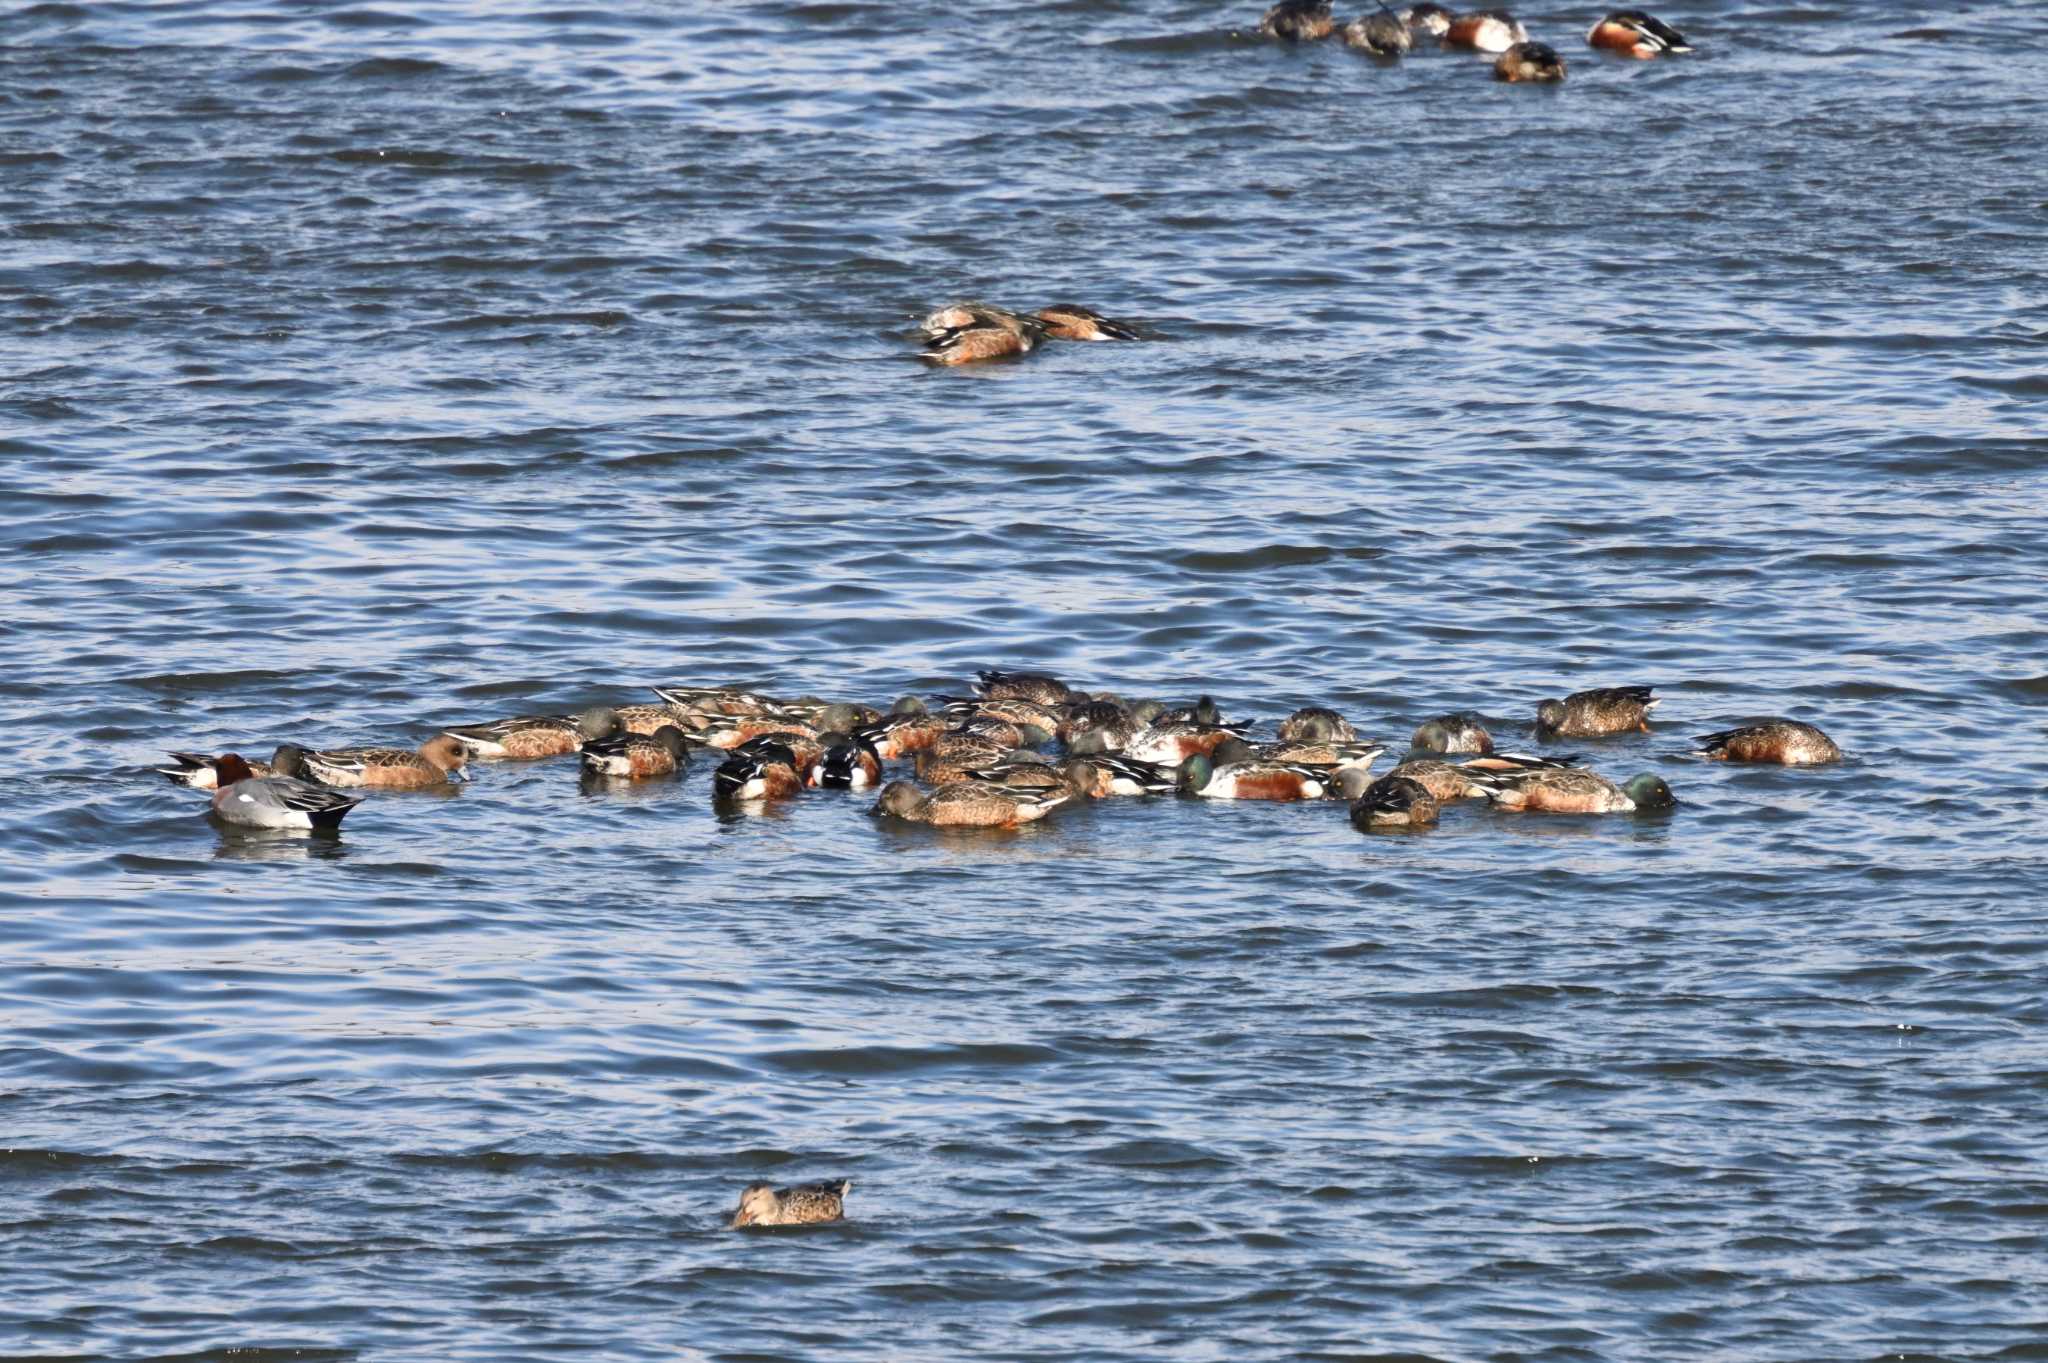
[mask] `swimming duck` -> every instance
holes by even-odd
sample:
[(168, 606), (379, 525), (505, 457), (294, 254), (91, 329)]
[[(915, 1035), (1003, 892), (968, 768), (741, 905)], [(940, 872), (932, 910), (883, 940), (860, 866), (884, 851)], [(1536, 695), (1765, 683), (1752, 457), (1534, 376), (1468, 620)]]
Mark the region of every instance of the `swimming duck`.
[(625, 729), (617, 713), (607, 707), (591, 707), (578, 716), (525, 716), (474, 725), (452, 726), (442, 731), (462, 744), (472, 759), (536, 759), (574, 752), (582, 741), (608, 737)]
[(1397, 15), (1416, 38), (1429, 37), (1441, 39), (1447, 34), (1453, 17), (1452, 12), (1444, 6), (1426, 1), (1399, 11)]
[(1648, 715), (1661, 701), (1653, 696), (1654, 688), (1649, 686), (1625, 686), (1593, 689), (1570, 694), (1562, 700), (1546, 700), (1538, 703), (1536, 730), (1541, 737), (1593, 737), (1631, 731), (1649, 732)]
[(1508, 753), (1483, 755), (1455, 764), (1436, 759), (1415, 759), (1401, 763), (1386, 774), (1390, 777), (1400, 777), (1419, 782), (1440, 805), (1453, 800), (1481, 798), (1487, 793), (1477, 779), (1482, 772), (1506, 773), (1545, 769), (1562, 769), (1570, 766), (1579, 755), (1574, 753), (1556, 759)]
[(1096, 798), (1111, 796), (1136, 796), (1173, 793), (1179, 786), (1175, 769), (1111, 754), (1101, 754), (1084, 759), (1095, 772), (1095, 783), (1089, 792)]
[(1337, 789), (1337, 778), (1327, 769), (1278, 763), (1255, 758), (1214, 763), (1208, 755), (1198, 754), (1188, 757), (1179, 768), (1179, 787), (1186, 793), (1208, 799), (1281, 801), (1324, 799)]
[[(1356, 769), (1367, 770), (1385, 750), (1383, 746), (1367, 742), (1324, 741), (1320, 742), (1296, 741), (1265, 745), (1257, 750), (1257, 755), (1265, 760), (1287, 764), (1319, 767), (1334, 770)], [(1225, 760), (1224, 748), (1220, 747), (1213, 757)]]
[(856, 733), (852, 735), (823, 735), (820, 739), (831, 739), (821, 756), (807, 767), (805, 774), (806, 785), (814, 788), (863, 790), (880, 785), (882, 769), (880, 756), (872, 742)]
[(1211, 696), (1203, 695), (1191, 705), (1159, 709), (1149, 722), (1155, 724), (1177, 724), (1188, 723), (1210, 726), (1221, 725), (1223, 721), (1222, 713)]
[(1019, 698), (1050, 706), (1059, 706), (1071, 700), (1084, 699), (1065, 683), (1047, 674), (983, 670), (978, 672), (973, 688), (977, 695), (989, 700)]
[(1131, 759), (1176, 767), (1191, 756), (1212, 754), (1224, 741), (1245, 738), (1245, 730), (1236, 727), (1187, 721), (1161, 721), (1156, 721), (1134, 735), (1125, 746), (1123, 755)]
[[(921, 357), (938, 365), (950, 366), (1025, 354), (1037, 348), (1047, 337), (1050, 329), (1041, 320), (979, 304), (960, 304), (934, 312), (924, 324), (930, 334)], [(941, 319), (965, 316), (965, 322), (933, 331), (933, 323)]]
[(928, 748), (918, 753), (915, 759), (915, 769), (919, 777), (929, 783), (942, 784), (963, 779), (968, 771), (998, 764), (1010, 756), (1017, 746), (1013, 743), (1001, 743), (987, 737), (961, 733), (948, 733)]
[(856, 729), (855, 736), (866, 739), (884, 760), (894, 760), (931, 749), (947, 731), (947, 724), (943, 717), (920, 712), (892, 713), (877, 724)]
[(927, 794), (908, 782), (896, 781), (884, 787), (871, 814), (944, 827), (975, 827), (1008, 828), (1038, 820), (1077, 797), (1064, 782), (1059, 788), (1036, 790), (1017, 789), (970, 779), (943, 783)]
[(1654, 774), (1642, 773), (1620, 786), (1594, 772), (1579, 768), (1558, 768), (1509, 773), (1477, 773), (1476, 780), (1489, 799), (1502, 808), (1515, 811), (1581, 814), (1596, 814), (1667, 809), (1677, 803), (1668, 786)]
[(1493, 9), (1458, 14), (1449, 21), (1444, 40), (1446, 47), (1469, 49), (1488, 54), (1502, 53), (1516, 45), (1528, 41), (1527, 31), (1507, 10)]
[(850, 1179), (838, 1179), (775, 1190), (766, 1182), (755, 1182), (744, 1188), (730, 1227), (771, 1226), (833, 1222), (843, 1219), (843, 1202), (851, 1187)]
[(1299, 708), (1279, 723), (1278, 737), (1281, 742), (1354, 742), (1357, 737), (1354, 726), (1333, 710), (1319, 705)]
[(941, 713), (959, 727), (979, 718), (991, 717), (1004, 721), (1022, 730), (1034, 731), (1038, 736), (1024, 735), (1030, 743), (1043, 743), (1068, 730), (1069, 720), (1064, 709), (1017, 697), (977, 698), (945, 698)]
[(1424, 722), (1415, 732), (1411, 740), (1412, 750), (1457, 754), (1472, 753), (1491, 753), (1494, 747), (1491, 737), (1477, 717), (1466, 713), (1454, 713), (1435, 717)]
[(1423, 783), (1410, 778), (1391, 773), (1365, 785), (1362, 776), (1347, 777), (1342, 792), (1352, 800), (1349, 815), (1351, 822), (1362, 831), (1392, 828), (1416, 828), (1434, 825), (1439, 818), (1439, 803)]
[(1390, 11), (1384, 10), (1349, 21), (1341, 31), (1345, 46), (1379, 57), (1399, 57), (1408, 52), (1412, 45), (1412, 35), (1408, 24)]
[(1062, 724), (1058, 736), (1071, 745), (1087, 743), (1093, 752), (1119, 752), (1142, 726), (1119, 702), (1096, 700), (1067, 705)]
[(362, 747), (307, 751), (290, 744), (279, 746), (272, 763), (283, 774), (310, 779), (331, 787), (350, 788), (418, 789), (439, 786), (460, 780), (469, 755), (461, 740), (443, 733), (422, 744), (416, 751), (385, 747)]
[(251, 764), (237, 754), (228, 753), (210, 761), (215, 782), (210, 811), (223, 822), (259, 829), (337, 829), (344, 816), (361, 802), (360, 798), (344, 796), (332, 789), (285, 776), (254, 776)]
[(692, 741), (710, 747), (728, 751), (737, 749), (758, 738), (788, 735), (797, 735), (814, 742), (818, 732), (801, 718), (792, 714), (771, 712), (757, 715), (703, 717), (708, 725), (692, 735)]
[(650, 688), (661, 700), (681, 713), (739, 716), (767, 714), (784, 708), (782, 703), (760, 693), (736, 686), (708, 687), (678, 686), (656, 686)]
[(666, 725), (650, 736), (627, 733), (612, 734), (585, 740), (580, 747), (582, 769), (592, 775), (633, 779), (670, 775), (686, 768), (685, 736), (677, 726)]
[(805, 785), (795, 755), (787, 746), (771, 741), (733, 751), (715, 771), (712, 778), (714, 800), (751, 801), (799, 795)]
[(1662, 21), (1638, 9), (1612, 12), (1594, 25), (1587, 34), (1588, 46), (1640, 59), (1650, 59), (1669, 53), (1687, 53), (1693, 51), (1680, 33)]
[[(154, 770), (176, 784), (199, 790), (211, 791), (217, 789), (216, 758), (183, 752), (170, 752), (166, 754), (178, 765), (173, 768), (158, 768)], [(242, 759), (245, 767), (255, 778), (268, 778), (278, 774), (270, 763)]]
[(1329, 0), (1280, 0), (1263, 15), (1259, 30), (1261, 36), (1292, 42), (1317, 41), (1328, 37), (1336, 28)]
[(1835, 742), (1816, 726), (1784, 718), (1773, 718), (1729, 730), (1701, 736), (1693, 740), (1699, 746), (1693, 755), (1716, 760), (1751, 763), (1773, 763), (1787, 765), (1814, 765), (1840, 761), (1842, 754)]
[(1088, 308), (1072, 304), (1057, 304), (1038, 310), (1037, 318), (1046, 324), (1050, 338), (1074, 341), (1094, 342), (1115, 340), (1130, 341), (1139, 340), (1138, 334), (1127, 326), (1111, 320)]
[(1566, 64), (1554, 49), (1540, 42), (1519, 42), (1500, 54), (1494, 66), (1495, 80), (1513, 83), (1556, 83), (1566, 79)]

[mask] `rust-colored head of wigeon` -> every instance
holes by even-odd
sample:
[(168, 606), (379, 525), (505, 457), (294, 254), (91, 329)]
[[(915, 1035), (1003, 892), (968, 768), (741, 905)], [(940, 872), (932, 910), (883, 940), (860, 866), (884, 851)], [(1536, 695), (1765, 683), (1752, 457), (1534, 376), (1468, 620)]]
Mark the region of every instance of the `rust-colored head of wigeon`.
[(1500, 55), (1494, 66), (1494, 77), (1500, 81), (1514, 83), (1561, 83), (1566, 77), (1566, 64), (1553, 48), (1539, 42), (1519, 42)]
[(1124, 324), (1116, 322), (1089, 308), (1074, 304), (1056, 304), (1039, 310), (1037, 317), (1047, 325), (1049, 336), (1055, 339), (1090, 342), (1119, 340), (1130, 341), (1139, 339), (1138, 333)]
[(224, 789), (231, 785), (254, 777), (248, 762), (238, 754), (230, 752), (215, 758), (212, 763), (216, 776), (217, 789)]
[(1693, 51), (1681, 34), (1669, 25), (1641, 10), (1624, 10), (1611, 13), (1593, 26), (1588, 32), (1587, 41), (1592, 48), (1638, 59), (1650, 59), (1667, 54), (1687, 53)]
[(453, 735), (442, 734), (421, 745), (418, 751), (430, 764), (445, 774), (452, 777), (460, 773), (468, 761), (468, 749)]

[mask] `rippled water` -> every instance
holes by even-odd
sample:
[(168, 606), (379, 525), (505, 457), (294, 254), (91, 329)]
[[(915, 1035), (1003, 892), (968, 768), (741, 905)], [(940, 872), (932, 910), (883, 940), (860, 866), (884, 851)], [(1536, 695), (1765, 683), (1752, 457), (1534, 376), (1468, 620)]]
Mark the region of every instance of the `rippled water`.
[[(0, 13), (0, 468), (0, 716), (0, 1354), (236, 1358), (2048, 1358), (2043, 801), (2047, 101), (2032, 70), (2048, 14), (2022, 3), (1666, 9), (1699, 55), (1654, 65), (1598, 61), (1578, 41), (1598, 8), (1522, 11), (1573, 63), (1562, 89), (1496, 86), (1476, 60), (1424, 53), (1397, 67), (1256, 42), (1253, 1), (680, 7), (40, 5)], [(728, 681), (883, 702), (1016, 664), (1266, 721), (1315, 700), (1389, 739), (1454, 706), (1525, 745), (1536, 699), (1589, 684), (1655, 683), (1658, 732), (1593, 745), (1602, 770), (1661, 772), (1684, 802), (1669, 818), (1542, 819), (1457, 807), (1428, 835), (1363, 838), (1337, 808), (1111, 800), (1005, 837), (886, 827), (830, 793), (747, 818), (713, 812), (706, 775), (590, 797), (564, 762), (489, 767), (454, 797), (374, 797), (334, 840), (230, 835), (148, 770), (163, 750), (420, 740), (441, 724), (644, 697), (647, 683)], [(914, 360), (916, 317), (954, 297), (1085, 302), (1151, 331), (1147, 345), (1055, 346), (1016, 364), (931, 373)], [(1685, 736), (1773, 712), (1822, 722), (1850, 754), (1828, 770), (1729, 769), (1685, 760)], [(723, 1231), (741, 1183), (850, 1175), (850, 1222), (809, 1233)]]

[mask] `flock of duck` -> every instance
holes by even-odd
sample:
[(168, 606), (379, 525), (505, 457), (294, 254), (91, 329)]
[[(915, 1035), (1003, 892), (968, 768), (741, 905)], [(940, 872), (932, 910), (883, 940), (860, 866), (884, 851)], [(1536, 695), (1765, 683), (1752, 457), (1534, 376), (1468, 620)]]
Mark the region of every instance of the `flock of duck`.
[[(1507, 10), (1497, 9), (1456, 13), (1428, 1), (1397, 11), (1385, 8), (1338, 26), (1329, 0), (1279, 0), (1265, 15), (1258, 30), (1263, 36), (1299, 43), (1338, 37), (1349, 47), (1383, 59), (1398, 59), (1420, 42), (1435, 41), (1445, 48), (1497, 56), (1493, 70), (1496, 79), (1512, 82), (1560, 82), (1566, 77), (1566, 63), (1552, 46), (1530, 40), (1526, 30)], [(1641, 60), (1693, 50), (1673, 27), (1640, 10), (1623, 10), (1610, 13), (1588, 30), (1586, 41), (1591, 48)]]

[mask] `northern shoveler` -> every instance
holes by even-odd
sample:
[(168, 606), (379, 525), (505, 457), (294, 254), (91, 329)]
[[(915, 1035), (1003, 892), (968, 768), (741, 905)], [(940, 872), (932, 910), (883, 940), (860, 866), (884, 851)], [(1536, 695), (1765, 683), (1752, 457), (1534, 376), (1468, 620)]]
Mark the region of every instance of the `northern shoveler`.
[(763, 694), (736, 686), (702, 687), (676, 685), (650, 688), (661, 700), (681, 713), (739, 716), (767, 714), (784, 708), (781, 703)]
[[(1045, 323), (1038, 319), (979, 304), (960, 304), (939, 310), (926, 319), (925, 328), (930, 334), (921, 356), (934, 364), (949, 366), (1026, 354), (1038, 347), (1050, 333)], [(939, 320), (964, 316), (966, 322), (933, 330), (933, 324)]]
[(1410, 743), (1413, 750), (1457, 754), (1474, 753), (1481, 754), (1493, 752), (1494, 746), (1490, 735), (1476, 716), (1462, 712), (1438, 716), (1424, 722), (1414, 733)]
[(896, 781), (884, 787), (871, 813), (942, 827), (1010, 828), (1037, 820), (1076, 798), (1070, 786), (1039, 790), (1017, 789), (976, 780), (957, 780), (940, 785), (927, 794), (908, 782)]
[(1196, 754), (1186, 759), (1179, 768), (1179, 788), (1189, 794), (1209, 799), (1277, 801), (1317, 800), (1330, 796), (1337, 787), (1337, 778), (1327, 769), (1278, 763), (1255, 758), (1215, 764), (1208, 755)]
[(1625, 686), (1586, 690), (1569, 695), (1562, 700), (1543, 700), (1537, 707), (1537, 734), (1543, 737), (1594, 737), (1632, 731), (1649, 732), (1648, 715), (1661, 701), (1653, 696), (1652, 686)]
[(863, 790), (880, 785), (882, 769), (880, 756), (872, 742), (859, 735), (825, 735), (830, 741), (823, 753), (805, 772), (806, 784), (814, 788)]
[(1210, 755), (1225, 741), (1245, 738), (1244, 730), (1233, 726), (1159, 720), (1134, 735), (1125, 746), (1123, 755), (1136, 760), (1176, 766), (1194, 755)]
[(1588, 45), (1598, 50), (1612, 52), (1638, 59), (1650, 59), (1666, 54), (1690, 53), (1692, 49), (1679, 32), (1659, 19), (1639, 10), (1624, 10), (1611, 13), (1594, 25), (1587, 33)]
[(795, 754), (786, 746), (770, 741), (733, 751), (713, 774), (712, 783), (715, 800), (749, 801), (795, 796), (803, 790), (804, 784)]
[(1310, 706), (1298, 709), (1279, 723), (1277, 737), (1282, 742), (1353, 742), (1357, 737), (1354, 726), (1335, 711), (1325, 707)]
[(916, 756), (915, 768), (919, 778), (936, 785), (963, 779), (968, 771), (994, 765), (1005, 760), (1017, 746), (974, 735), (950, 733)]
[(1454, 15), (1446, 6), (1426, 1), (1398, 11), (1397, 15), (1416, 38), (1429, 37), (1441, 39), (1447, 34)]
[(1139, 339), (1138, 333), (1123, 324), (1111, 320), (1089, 308), (1072, 304), (1057, 304), (1038, 310), (1037, 318), (1047, 324), (1049, 336), (1055, 339), (1090, 342), (1119, 340), (1130, 341)]
[(768, 1182), (755, 1182), (744, 1188), (730, 1227), (773, 1226), (835, 1222), (843, 1219), (843, 1202), (851, 1187), (851, 1179), (837, 1179), (776, 1190)]
[[(1265, 760), (1294, 765), (1319, 767), (1334, 770), (1352, 769), (1367, 770), (1385, 750), (1383, 746), (1367, 742), (1324, 741), (1320, 742), (1296, 741), (1266, 745), (1257, 750), (1257, 756)], [(1223, 748), (1211, 756), (1227, 760)]]
[(1448, 47), (1469, 49), (1488, 54), (1502, 53), (1516, 45), (1528, 41), (1528, 34), (1519, 21), (1503, 8), (1457, 14), (1450, 20), (1443, 40)]
[(418, 789), (439, 786), (460, 780), (469, 755), (462, 741), (443, 733), (422, 744), (416, 751), (384, 747), (362, 747), (307, 751), (290, 744), (280, 746), (272, 762), (281, 772), (339, 788)]
[(1546, 768), (1514, 773), (1476, 773), (1476, 781), (1490, 800), (1502, 808), (1516, 811), (1579, 814), (1625, 813), (1671, 808), (1676, 802), (1667, 784), (1651, 773), (1642, 773), (1619, 786), (1596, 773), (1580, 768)]
[(624, 725), (614, 710), (600, 706), (587, 709), (579, 716), (525, 716), (480, 724), (448, 727), (442, 731), (460, 742), (472, 759), (537, 759), (574, 752), (583, 741), (606, 738), (623, 731)]
[(1382, 10), (1350, 21), (1342, 30), (1342, 38), (1347, 47), (1378, 57), (1391, 58), (1402, 56), (1410, 50), (1413, 40), (1409, 25), (1391, 11)]
[(1169, 708), (1163, 708), (1149, 721), (1155, 725), (1189, 723), (1209, 726), (1222, 725), (1224, 721), (1219, 707), (1210, 696), (1202, 695), (1193, 704)]
[(1423, 782), (1391, 773), (1367, 785), (1353, 798), (1349, 814), (1352, 824), (1362, 830), (1427, 827), (1438, 822), (1439, 803)]
[(1259, 29), (1260, 36), (1292, 42), (1318, 41), (1330, 36), (1336, 26), (1332, 13), (1331, 0), (1280, 0), (1263, 15)]
[(650, 736), (628, 733), (617, 733), (587, 740), (580, 747), (582, 769), (593, 775), (632, 779), (671, 775), (686, 768), (686, 738), (678, 726), (666, 725)]
[(1732, 762), (1808, 765), (1832, 763), (1841, 760), (1842, 753), (1836, 743), (1816, 726), (1788, 719), (1773, 718), (1736, 728), (1698, 737), (1694, 741), (1699, 746), (1693, 755)]
[(223, 822), (251, 828), (303, 830), (336, 830), (345, 815), (360, 803), (360, 798), (345, 796), (328, 787), (285, 776), (255, 776), (250, 764), (237, 754), (228, 753), (211, 760), (215, 788), (210, 804), (212, 814)]
[(1571, 754), (1557, 759), (1507, 753), (1481, 755), (1456, 764), (1434, 759), (1417, 759), (1403, 762), (1386, 774), (1390, 777), (1401, 777), (1419, 782), (1439, 804), (1459, 799), (1481, 798), (1487, 793), (1477, 780), (1481, 772), (1506, 773), (1569, 767), (1578, 754)]
[(1515, 44), (1499, 55), (1494, 66), (1495, 80), (1512, 83), (1556, 83), (1566, 79), (1566, 64), (1553, 47), (1539, 42), (1527, 41)]
[(1084, 699), (1063, 681), (1046, 674), (983, 670), (978, 673), (973, 688), (977, 695), (989, 700), (1019, 698), (1050, 706), (1059, 706), (1071, 700)]

